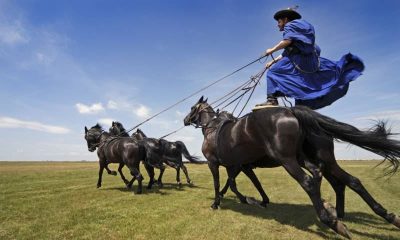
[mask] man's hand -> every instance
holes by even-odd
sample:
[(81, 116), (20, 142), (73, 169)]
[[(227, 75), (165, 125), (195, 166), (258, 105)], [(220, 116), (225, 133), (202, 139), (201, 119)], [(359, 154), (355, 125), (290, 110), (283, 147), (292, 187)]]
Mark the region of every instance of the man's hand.
[(271, 55), (274, 51), (274, 49), (272, 48), (268, 49), (267, 49), (265, 53), (266, 57), (267, 56)]
[(272, 61), (271, 61), (267, 63), (266, 64), (266, 68), (268, 68), (272, 66), (275, 62), (273, 59)]

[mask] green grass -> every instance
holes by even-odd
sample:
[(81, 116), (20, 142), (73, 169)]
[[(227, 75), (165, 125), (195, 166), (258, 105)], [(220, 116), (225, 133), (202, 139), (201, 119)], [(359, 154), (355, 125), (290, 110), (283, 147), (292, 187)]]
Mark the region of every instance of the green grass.
[[(119, 176), (103, 175), (103, 188), (96, 189), (98, 170), (98, 163), (12, 162), (0, 162), (0, 239), (228, 239), (343, 239), (319, 222), (307, 195), (300, 187), (282, 168), (270, 169), (257, 169), (256, 172), (271, 200), (271, 204), (265, 209), (256, 206), (242, 205), (230, 190), (222, 201), (220, 210), (214, 211), (210, 209), (213, 197), (212, 177), (207, 165), (188, 165), (189, 174), (196, 184), (192, 187), (185, 184), (180, 188), (175, 184), (175, 170), (167, 169), (164, 176), (165, 187), (161, 189), (145, 190), (143, 195), (135, 195), (125, 188)], [(387, 223), (373, 212), (359, 196), (347, 188), (346, 193), (346, 216), (344, 221), (356, 239), (400, 239), (400, 230)], [(385, 207), (390, 211), (400, 214), (400, 174), (396, 175), (390, 179), (377, 177), (382, 175), (381, 167), (374, 169), (376, 162), (345, 161), (340, 163), (347, 171), (360, 178), (367, 190)], [(261, 199), (248, 179), (242, 173), (237, 180), (239, 190), (245, 194)], [(335, 194), (325, 180), (322, 187), (323, 197), (335, 205)], [(221, 168), (221, 185), (226, 179), (225, 170)], [(149, 177), (144, 173), (146, 185)], [(110, 165), (116, 171), (117, 165)], [(135, 181), (134, 190), (138, 186)]]

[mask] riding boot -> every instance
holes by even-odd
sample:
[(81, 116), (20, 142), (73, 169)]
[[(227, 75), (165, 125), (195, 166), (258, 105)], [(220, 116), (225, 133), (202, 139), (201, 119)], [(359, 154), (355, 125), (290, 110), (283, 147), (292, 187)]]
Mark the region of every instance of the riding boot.
[(257, 107), (262, 106), (277, 106), (278, 104), (278, 102), (277, 97), (273, 96), (274, 95), (271, 95), (267, 96), (267, 101), (263, 103), (260, 104), (256, 104)]

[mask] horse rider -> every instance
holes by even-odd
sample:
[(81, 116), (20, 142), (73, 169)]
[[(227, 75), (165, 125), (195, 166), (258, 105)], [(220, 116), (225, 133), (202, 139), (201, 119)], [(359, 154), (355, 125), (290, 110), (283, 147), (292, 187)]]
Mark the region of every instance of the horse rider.
[(269, 69), (266, 76), (267, 88), (267, 101), (257, 106), (269, 106), (278, 105), (277, 97), (284, 96), (294, 98), (296, 105), (304, 105), (314, 109), (318, 109), (329, 105), (346, 94), (350, 83), (362, 74), (364, 67), (362, 60), (356, 56), (349, 53), (345, 55), (337, 62), (329, 60), (320, 56), (320, 49), (315, 43), (315, 32), (313, 26), (302, 18), (295, 8), (288, 8), (275, 13), (274, 18), (278, 23), (279, 31), (283, 31), (283, 40), (273, 47), (266, 50), (265, 55), (270, 55), (279, 50), (284, 49), (282, 54), (266, 64)]

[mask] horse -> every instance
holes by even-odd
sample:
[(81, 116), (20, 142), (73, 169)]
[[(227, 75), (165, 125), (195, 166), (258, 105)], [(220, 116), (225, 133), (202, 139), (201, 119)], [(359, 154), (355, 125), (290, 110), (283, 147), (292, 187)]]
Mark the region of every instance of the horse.
[[(272, 168), (279, 167), (279, 164), (274, 164), (273, 161), (265, 160), (259, 160), (256, 162), (251, 164), (243, 165), (233, 174), (232, 173), (232, 178), (227, 179), (225, 185), (222, 189), (219, 194), (222, 199), (229, 187), (236, 195), (239, 199), (241, 203), (249, 204), (256, 204), (262, 207), (266, 207), (270, 200), (261, 185), (257, 177), (252, 169), (257, 168)], [(260, 202), (255, 201), (253, 198), (246, 197), (239, 192), (236, 187), (235, 179), (240, 172), (244, 172), (259, 192), (263, 200)], [(304, 161), (299, 161), (300, 165), (311, 173), (319, 188), (320, 188), (322, 179), (322, 174), (319, 166), (316, 166), (315, 164), (304, 159)], [(335, 208), (334, 210), (328, 202), (324, 202), (324, 204), (331, 213), (336, 215), (340, 218), (344, 218), (344, 194), (338, 193), (337, 205), (340, 207), (337, 213)], [(239, 120), (230, 113), (226, 111), (219, 111), (218, 109), (217, 113), (216, 118), (219, 118), (223, 121), (220, 125), (221, 128), (226, 122), (235, 122)], [(267, 162), (269, 164), (264, 164)], [(231, 183), (230, 179), (233, 181)]]
[[(199, 163), (197, 157), (190, 155), (184, 143), (180, 141), (172, 142), (162, 139), (148, 138), (141, 129), (137, 129), (135, 133), (132, 134), (132, 138), (143, 142), (146, 152), (146, 159), (147, 163), (155, 167), (160, 169), (160, 174), (157, 180), (158, 185), (161, 187), (163, 186), (162, 179), (163, 174), (165, 170), (164, 163), (173, 168), (177, 170), (176, 180), (179, 186), (181, 185), (180, 176), (181, 167), (186, 177), (188, 185), (193, 183), (188, 174), (187, 167), (183, 164), (182, 157), (183, 154), (190, 162)], [(121, 123), (117, 122), (113, 122), (109, 132), (115, 135), (129, 136)]]
[[(299, 159), (314, 158), (309, 160), (315, 163), (323, 165), (322, 172), (328, 176), (332, 176), (342, 184), (349, 187), (358, 194), (371, 208), (377, 214), (400, 229), (400, 218), (393, 213), (390, 213), (369, 194), (359, 179), (348, 173), (338, 165), (334, 156), (333, 146), (320, 146), (317, 141), (309, 141), (315, 138), (327, 138), (322, 144), (331, 143), (330, 139), (336, 139), (348, 142), (380, 155), (390, 162), (393, 174), (398, 170), (400, 153), (400, 141), (389, 139), (387, 131), (362, 131), (348, 124), (343, 123), (318, 113), (306, 107), (298, 106), (289, 108), (283, 107), (274, 107), (262, 109), (249, 114), (235, 122), (227, 123), (220, 131), (215, 131), (222, 122), (216, 115), (214, 109), (201, 97), (196, 104), (191, 107), (191, 111), (184, 119), (185, 127), (192, 124), (201, 128), (204, 136), (202, 151), (208, 162), (208, 165), (213, 176), (215, 198), (211, 207), (216, 210), (220, 204), (219, 179), (219, 165), (225, 166), (228, 172), (228, 176), (232, 181), (237, 168), (243, 165), (256, 163), (260, 161), (266, 164), (277, 164), (284, 167), (291, 177), (297, 181), (308, 195), (321, 222), (339, 234), (347, 238), (352, 237), (345, 224), (327, 209), (321, 198), (320, 188), (314, 178), (306, 174), (299, 163)], [(308, 147), (307, 151), (303, 151), (305, 143)], [(218, 143), (217, 139), (225, 139)]]
[[(142, 183), (143, 177), (139, 169), (139, 164), (145, 157), (145, 151), (143, 146), (140, 142), (136, 141), (131, 138), (126, 138), (114, 137), (109, 133), (104, 131), (100, 125), (97, 124), (88, 130), (85, 125), (85, 139), (87, 142), (88, 150), (93, 153), (97, 149), (97, 153), (99, 160), (99, 164), (100, 166), (97, 187), (101, 187), (103, 169), (110, 163), (118, 163), (123, 166), (127, 165), (133, 178), (129, 183), (120, 171), (121, 177), (127, 185), (129, 189), (132, 185), (134, 180), (138, 179), (138, 185), (137, 194), (142, 194)], [(154, 178), (154, 169), (150, 166), (144, 165), (151, 179)], [(150, 182), (148, 188), (151, 187)]]

